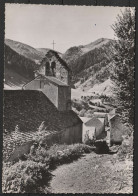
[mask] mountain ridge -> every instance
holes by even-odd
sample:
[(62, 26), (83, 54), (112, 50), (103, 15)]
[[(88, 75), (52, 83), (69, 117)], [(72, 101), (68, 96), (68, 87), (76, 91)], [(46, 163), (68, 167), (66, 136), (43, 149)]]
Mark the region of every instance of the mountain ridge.
[[(112, 46), (115, 42), (116, 41), (106, 38), (101, 38), (97, 40), (88, 44), (84, 45), (75, 46), (70, 48), (63, 54), (59, 53), (62, 57), (68, 64), (68, 66), (72, 69), (73, 75), (73, 81), (77, 89), (78, 88), (82, 88), (82, 90), (87, 90), (91, 88), (97, 83), (101, 83), (105, 81), (109, 78), (110, 72), (109, 68), (108, 68), (111, 63), (111, 59), (112, 55), (110, 53), (110, 46)], [(26, 44), (20, 43), (22, 42), (17, 42), (12, 40), (6, 39), (5, 41), (5, 45), (8, 45), (11, 49), (17, 53), (16, 55), (24, 56), (27, 59), (32, 61), (37, 65), (45, 55), (49, 49), (50, 48), (34, 48)]]

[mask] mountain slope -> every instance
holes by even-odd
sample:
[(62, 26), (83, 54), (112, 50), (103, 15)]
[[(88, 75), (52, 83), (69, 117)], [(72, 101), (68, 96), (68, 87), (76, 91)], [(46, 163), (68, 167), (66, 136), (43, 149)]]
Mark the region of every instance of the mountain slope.
[(77, 46), (69, 48), (65, 53), (63, 56), (63, 57), (68, 63), (74, 73), (78, 73), (83, 70), (90, 67), (95, 65), (103, 60), (108, 60), (109, 58), (109, 51), (110, 45), (111, 47), (114, 42), (114, 40), (103, 38), (97, 40), (96, 41), (91, 43), (87, 45), (82, 46), (82, 45), (77, 47)]
[(107, 80), (100, 84), (95, 84), (92, 89), (91, 87), (88, 91), (88, 93), (92, 93), (103, 94), (108, 96), (112, 96), (113, 92), (113, 87), (114, 89), (115, 85), (111, 79), (107, 79)]
[(101, 38), (87, 45), (83, 46), (74, 47), (67, 50), (63, 57), (68, 63), (68, 64), (72, 70), (74, 77), (73, 77), (76, 88), (80, 88), (83, 90), (88, 90), (93, 87), (96, 83), (101, 83), (105, 81), (109, 78), (111, 72), (112, 62), (112, 56), (113, 56), (112, 52), (112, 48), (115, 43), (115, 41), (110, 39)]
[(20, 86), (25, 83), (33, 79), (34, 77), (34, 71), (37, 69), (38, 65), (33, 61), (27, 58), (22, 55), (19, 54), (10, 48), (9, 46), (5, 45), (5, 63), (4, 67), (5, 83), (6, 84), (10, 86)]
[[(58, 53), (67, 62), (69, 67), (72, 69), (73, 77), (73, 83), (75, 84), (76, 88), (80, 88), (81, 90), (86, 91), (90, 90), (95, 84), (99, 84), (105, 82), (109, 77), (111, 72), (112, 62), (112, 48), (116, 41), (110, 39), (102, 38), (86, 45), (77, 46), (70, 48), (64, 54)], [(38, 48), (36, 49), (32, 47), (22, 43), (7, 39), (5, 41), (5, 71), (7, 74), (6, 81), (8, 81), (10, 85), (15, 83), (22, 84), (22, 81), (31, 80), (34, 76), (34, 70), (38, 69), (38, 64), (48, 51), (50, 49), (44, 48)], [(12, 80), (14, 73), (16, 73), (16, 77), (18, 78), (18, 82), (16, 79)], [(23, 77), (21, 80), (19, 79), (20, 76)]]
[[(46, 48), (37, 48), (35, 49), (43, 54), (44, 57), (46, 53), (50, 50), (52, 49)], [(54, 52), (57, 52), (60, 57), (62, 56), (62, 53), (61, 53), (57, 51)]]
[[(12, 40), (8, 39), (5, 39), (5, 44), (8, 46), (13, 50), (19, 54), (37, 63), (39, 63), (45, 55), (50, 49), (48, 48), (34, 48), (26, 44)], [(59, 53), (60, 55), (62, 54), (60, 53)]]
[(50, 49), (48, 48), (36, 48), (36, 50), (40, 52), (44, 57), (45, 55)]
[(4, 75), (4, 89), (21, 89), (22, 86), (30, 81), (30, 80), (24, 77), (11, 69), (5, 68), (4, 71), (5, 72)]
[(24, 44), (20, 42), (14, 41), (9, 39), (5, 39), (5, 44), (11, 48), (13, 50), (19, 54), (33, 61), (37, 62), (43, 58), (44, 57), (44, 53), (26, 44)]

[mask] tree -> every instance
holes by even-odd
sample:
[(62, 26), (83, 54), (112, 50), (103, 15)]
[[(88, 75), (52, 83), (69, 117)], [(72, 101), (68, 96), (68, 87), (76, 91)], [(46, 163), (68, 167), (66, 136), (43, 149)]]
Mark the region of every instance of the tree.
[(122, 115), (122, 119), (126, 122), (131, 124), (133, 127), (134, 121), (134, 53), (135, 29), (135, 14), (134, 9), (130, 8), (126, 8), (124, 12), (121, 12), (121, 15), (118, 15), (117, 20), (112, 26), (112, 28), (114, 31), (117, 38), (117, 44), (115, 44), (114, 49), (114, 56), (113, 61), (114, 59), (113, 68), (113, 73), (111, 78), (112, 78), (115, 83), (117, 88), (116, 89), (117, 100), (118, 112)]

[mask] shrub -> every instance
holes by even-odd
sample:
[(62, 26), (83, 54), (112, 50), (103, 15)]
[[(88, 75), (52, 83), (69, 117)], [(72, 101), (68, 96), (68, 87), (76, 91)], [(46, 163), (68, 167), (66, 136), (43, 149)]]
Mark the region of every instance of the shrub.
[(70, 162), (78, 158), (84, 153), (89, 153), (93, 150), (92, 147), (89, 146), (84, 144), (79, 144), (65, 145), (67, 144), (61, 145), (57, 145), (55, 144), (52, 146), (46, 151), (45, 148), (37, 149), (35, 155), (30, 154), (28, 157), (29, 159), (34, 161), (37, 162), (41, 162), (46, 164), (51, 167), (68, 162)]
[(49, 175), (48, 168), (45, 164), (39, 163), (29, 160), (25, 161), (20, 161), (15, 164), (8, 167), (6, 162), (3, 165), (3, 192), (8, 193), (35, 193), (40, 191), (43, 180), (44, 175)]
[(121, 146), (120, 147), (117, 156), (118, 154), (118, 158), (121, 160), (125, 160), (128, 156), (129, 158), (133, 157), (133, 133), (131, 136), (127, 138), (128, 137), (124, 138), (124, 139)]
[(40, 192), (46, 193), (48, 192), (47, 185), (48, 181), (51, 176), (50, 169), (51, 169), (57, 165), (70, 162), (77, 159), (84, 153), (89, 153), (93, 150), (90, 146), (83, 144), (61, 145), (57, 145), (55, 144), (49, 148), (48, 148), (44, 142), (44, 140), (39, 140), (41, 137), (35, 141), (37, 143), (36, 144), (31, 151), (30, 149), (30, 154), (26, 155), (27, 160), (23, 161), (16, 162), (16, 163), (12, 165), (12, 163), (4, 163), (3, 166), (3, 184), (2, 186), (3, 192), (8, 193), (38, 193), (36, 192), (42, 193)]

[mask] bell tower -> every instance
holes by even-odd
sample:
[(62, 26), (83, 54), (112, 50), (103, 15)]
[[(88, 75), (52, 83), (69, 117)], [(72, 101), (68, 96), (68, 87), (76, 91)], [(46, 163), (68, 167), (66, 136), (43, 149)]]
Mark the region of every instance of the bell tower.
[(38, 73), (38, 77), (37, 77), (32, 81), (24, 86), (24, 89), (30, 89), (41, 90), (57, 108), (58, 110), (63, 111), (71, 110), (71, 71), (68, 67), (66, 63), (60, 56), (57, 52), (51, 50), (47, 52), (47, 53), (43, 59), (39, 68)]

